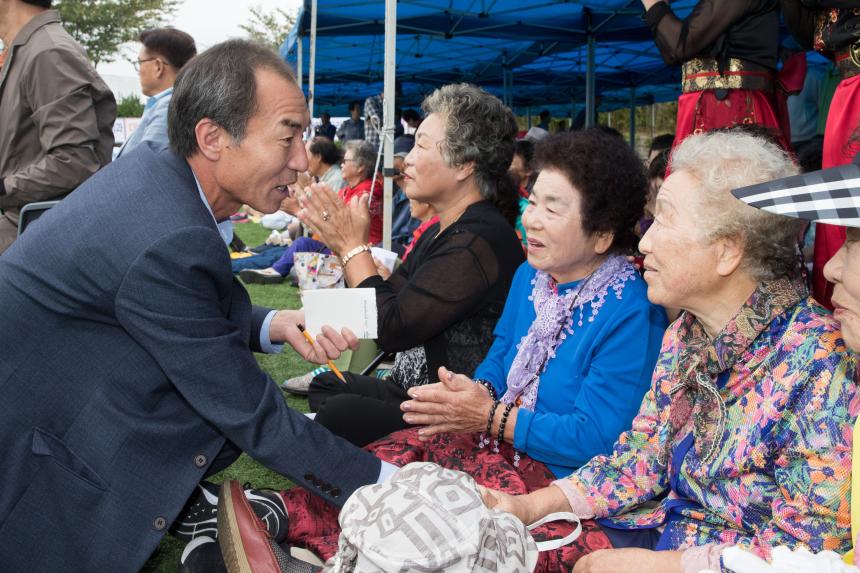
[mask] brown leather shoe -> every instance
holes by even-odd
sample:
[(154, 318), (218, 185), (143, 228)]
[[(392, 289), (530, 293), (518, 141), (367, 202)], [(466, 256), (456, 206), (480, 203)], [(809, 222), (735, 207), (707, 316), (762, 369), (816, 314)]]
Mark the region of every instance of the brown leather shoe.
[(222, 553), (228, 573), (311, 573), (320, 569), (305, 562), (293, 558), (277, 544), (268, 531), (266, 525), (253, 510), (245, 495), (242, 485), (234, 480), (227, 480), (222, 485), (219, 496), (218, 507), (218, 535)]

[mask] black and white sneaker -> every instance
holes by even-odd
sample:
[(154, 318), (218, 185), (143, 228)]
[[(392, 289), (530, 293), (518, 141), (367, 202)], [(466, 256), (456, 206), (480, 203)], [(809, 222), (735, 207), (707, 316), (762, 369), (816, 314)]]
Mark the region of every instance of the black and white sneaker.
[(203, 481), (198, 484), (193, 493), (170, 529), (170, 533), (178, 539), (189, 542), (201, 535), (207, 536), (213, 539), (217, 539), (217, 512), (219, 485)]
[(245, 483), (245, 496), (254, 512), (265, 524), (268, 532), (276, 543), (280, 543), (287, 539), (289, 525), (289, 519), (283, 499), (278, 491), (266, 489), (252, 489)]
[(186, 545), (180, 558), (180, 566), (179, 573), (227, 573), (227, 569), (218, 542), (207, 535), (199, 535)]
[[(191, 497), (170, 530), (173, 536), (188, 543), (202, 535), (217, 540), (217, 514), (219, 485), (204, 481), (199, 483)], [(288, 515), (282, 497), (278, 491), (267, 489), (253, 489), (246, 483), (243, 487), (247, 498), (256, 515), (264, 522), (272, 538), (279, 543), (286, 539), (289, 525)]]

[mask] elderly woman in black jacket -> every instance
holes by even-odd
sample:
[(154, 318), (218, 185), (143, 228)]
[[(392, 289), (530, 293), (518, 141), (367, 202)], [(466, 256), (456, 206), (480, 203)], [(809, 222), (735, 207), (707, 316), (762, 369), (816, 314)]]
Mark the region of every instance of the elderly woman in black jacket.
[(367, 244), (370, 221), (365, 199), (354, 200), (348, 207), (322, 187), (303, 197), (300, 218), (313, 228), (334, 253), (341, 257), (348, 286), (376, 289), (380, 349), (397, 353), (391, 375), (385, 380), (345, 372), (345, 384), (332, 373), (319, 374), (310, 385), (309, 399), (318, 422), (360, 446), (405, 427), (399, 407), (409, 388), (438, 381), (438, 368), (443, 365), (461, 372), (472, 372), (487, 352), (514, 273), (525, 258), (512, 226), (495, 205), (500, 193), (508, 190), (507, 170), (513, 156), (517, 126), (514, 116), (498, 99), (473, 85), (461, 84), (442, 87), (429, 96), (422, 105), (427, 117), (418, 129), (414, 148), (405, 159), (403, 191), (412, 199), (431, 204), (440, 221), (428, 229), (417, 243), (408, 260), (386, 281), (378, 273)]

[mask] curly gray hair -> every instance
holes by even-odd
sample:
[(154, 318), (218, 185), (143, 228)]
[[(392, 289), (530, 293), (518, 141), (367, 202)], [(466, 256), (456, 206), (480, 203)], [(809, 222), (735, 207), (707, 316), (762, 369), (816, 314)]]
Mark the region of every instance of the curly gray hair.
[(513, 158), (518, 127), (513, 113), (498, 98), (471, 84), (450, 84), (437, 89), (423, 101), (422, 105), (425, 115), (438, 114), (445, 119), (445, 137), (440, 149), (443, 159), (448, 166), (459, 167), (471, 162), (474, 166), (475, 180), (484, 199), (492, 199), (496, 197), (499, 180), (505, 176)]
[(796, 253), (798, 236), (803, 224), (798, 220), (772, 214), (749, 206), (729, 195), (732, 189), (798, 174), (798, 168), (788, 154), (776, 144), (764, 138), (739, 131), (721, 131), (687, 137), (671, 154), (671, 172), (684, 172), (696, 178), (701, 183), (696, 192), (698, 217), (702, 228), (702, 238), (709, 242), (722, 238), (740, 238), (744, 245), (744, 259), (741, 267), (758, 281), (793, 275), (797, 267)]
[(352, 159), (358, 169), (364, 173), (363, 179), (371, 178), (375, 169), (376, 157), (376, 151), (372, 144), (363, 140), (350, 140), (344, 143), (344, 157), (347, 151), (351, 151), (353, 155)]

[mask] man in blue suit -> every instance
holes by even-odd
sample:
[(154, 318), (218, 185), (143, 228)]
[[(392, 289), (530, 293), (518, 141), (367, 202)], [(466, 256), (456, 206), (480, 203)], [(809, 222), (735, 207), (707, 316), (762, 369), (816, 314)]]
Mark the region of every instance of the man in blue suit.
[(245, 290), (232, 275), (228, 253), (215, 225), (244, 203), (262, 212), (274, 212), (307, 161), (301, 136), (309, 121), (305, 100), (288, 67), (275, 53), (254, 44), (235, 40), (219, 44), (191, 61), (178, 76), (169, 114), (170, 149), (158, 151), (144, 144), (96, 174), (33, 225), (0, 259), (0, 567), (4, 572), (139, 571), (202, 478), (235, 458), (240, 450), (332, 503), (342, 504), (357, 487), (384, 479), (393, 467), (354, 447), (288, 407), (274, 382), (258, 367), (252, 353), (284, 341), (318, 362), (346, 347), (345, 338), (329, 329), (328, 339), (311, 348), (295, 326), (304, 320), (300, 311), (272, 311), (252, 306)]
[(193, 38), (185, 32), (172, 28), (160, 28), (143, 31), (139, 36), (141, 47), (138, 58), (134, 63), (139, 75), (141, 89), (144, 95), (148, 97), (142, 117), (136, 129), (131, 133), (117, 153), (116, 158), (130, 152), (141, 143), (152, 142), (156, 148), (168, 147), (168, 111), (176, 77), (184, 65), (196, 55), (196, 45)]

